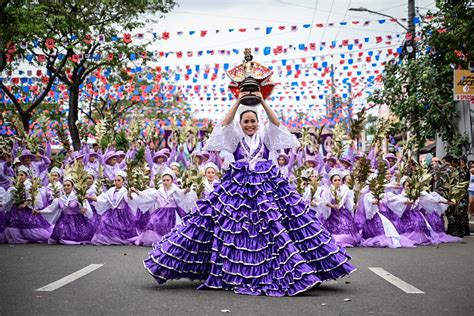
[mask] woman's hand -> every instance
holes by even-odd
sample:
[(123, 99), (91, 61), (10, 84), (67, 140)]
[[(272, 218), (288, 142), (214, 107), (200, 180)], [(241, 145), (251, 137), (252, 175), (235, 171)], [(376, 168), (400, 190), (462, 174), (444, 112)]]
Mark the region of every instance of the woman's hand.
[(373, 199), (372, 202), (374, 205), (379, 205), (379, 200), (377, 199)]
[(24, 202), (19, 205), (19, 208), (25, 208), (28, 204), (28, 202), (26, 201)]
[(238, 98), (236, 103), (240, 105), (241, 103), (241, 101), (243, 97), (251, 94), (250, 92), (246, 91), (241, 91), (239, 94)]
[(414, 202), (410, 200), (406, 200), (404, 203), (407, 205), (411, 205), (415, 203)]

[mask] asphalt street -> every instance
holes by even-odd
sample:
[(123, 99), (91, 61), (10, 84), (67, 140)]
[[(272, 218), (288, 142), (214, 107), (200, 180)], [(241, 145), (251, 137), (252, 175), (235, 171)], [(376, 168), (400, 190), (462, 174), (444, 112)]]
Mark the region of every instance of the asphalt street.
[[(352, 263), (359, 269), (348, 277), (336, 281), (326, 282), (310, 291), (294, 297), (254, 297), (235, 294), (229, 291), (215, 290), (195, 290), (199, 283), (185, 280), (173, 281), (160, 286), (144, 270), (142, 262), (150, 248), (127, 246), (73, 246), (28, 244), (24, 245), (0, 245), (0, 315), (228, 315), (474, 315), (474, 236), (464, 238), (464, 243), (401, 249), (354, 248), (348, 251), (353, 257)], [(36, 290), (86, 267), (92, 264), (103, 264), (91, 272), (53, 291), (47, 292)], [(368, 268), (379, 267), (425, 293), (409, 295)]]

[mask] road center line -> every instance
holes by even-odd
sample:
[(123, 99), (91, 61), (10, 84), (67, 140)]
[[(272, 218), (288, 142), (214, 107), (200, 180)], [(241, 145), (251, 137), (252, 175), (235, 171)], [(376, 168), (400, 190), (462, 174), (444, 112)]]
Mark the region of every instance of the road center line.
[(48, 292), (53, 291), (66, 285), (90, 273), (103, 266), (105, 264), (91, 264), (89, 265), (84, 268), (66, 276), (62, 278), (43, 287), (37, 289), (34, 291), (46, 291)]
[(367, 268), (393, 285), (397, 287), (406, 293), (411, 294), (424, 294), (426, 293), (422, 291), (408, 283), (393, 275), (387, 271), (382, 268), (376, 267), (369, 267)]

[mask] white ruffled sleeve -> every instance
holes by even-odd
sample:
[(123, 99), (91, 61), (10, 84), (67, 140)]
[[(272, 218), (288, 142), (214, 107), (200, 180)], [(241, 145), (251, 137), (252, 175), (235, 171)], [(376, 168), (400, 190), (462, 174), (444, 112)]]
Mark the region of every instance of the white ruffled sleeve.
[(441, 215), (445, 213), (445, 211), (448, 209), (449, 205), (441, 202), (446, 202), (448, 201), (436, 192), (432, 192), (428, 193), (423, 191), (418, 201), (419, 204), (426, 212), (430, 213), (435, 212), (439, 215)]
[(363, 206), (365, 211), (366, 219), (369, 220), (373, 218), (375, 214), (379, 212), (379, 208), (378, 205), (374, 204), (373, 201), (375, 199), (372, 193), (370, 191), (364, 195), (363, 200)]
[(179, 190), (175, 191), (176, 197), (176, 201), (177, 205), (181, 208), (187, 213), (188, 213), (194, 208), (196, 200), (197, 201), (198, 200), (197, 195), (193, 190), (187, 193), (183, 190)]
[(239, 123), (234, 119), (231, 124), (226, 126), (222, 126), (222, 121), (215, 126), (204, 147), (204, 151), (219, 151), (224, 150), (233, 153), (237, 147), (238, 144), (243, 136), (239, 132), (239, 128), (235, 125)]
[(322, 202), (319, 209), (320, 210), (320, 214), (324, 219), (328, 219), (331, 214), (331, 208), (326, 205), (332, 203), (332, 198), (333, 198), (329, 188), (325, 188), (322, 193), (321, 196), (321, 200)]
[(103, 215), (108, 209), (112, 208), (112, 205), (111, 205), (107, 196), (108, 192), (112, 189), (109, 189), (109, 191), (104, 192), (96, 197), (97, 199), (96, 206), (96, 210), (98, 215)]
[(342, 197), (339, 205), (340, 207), (344, 207), (352, 213), (353, 216), (354, 214), (354, 208), (355, 204), (354, 200), (355, 198), (353, 190), (351, 190), (346, 186), (344, 186), (341, 188), (342, 192)]
[(133, 193), (131, 194), (132, 198), (133, 199), (129, 199), (128, 203), (133, 212), (136, 214), (139, 209), (142, 213), (146, 213), (148, 211), (153, 211), (154, 206), (157, 195), (157, 190), (154, 188), (149, 188), (145, 190), (138, 193), (140, 194)]
[(272, 151), (281, 150), (289, 148), (296, 148), (300, 146), (300, 144), (296, 136), (290, 133), (288, 129), (283, 125), (281, 124), (277, 126), (270, 122), (265, 129), (265, 135), (263, 139), (265, 144), (270, 152)]
[(55, 224), (61, 213), (61, 209), (59, 206), (58, 199), (54, 199), (51, 204), (47, 207), (40, 211), (39, 211), (44, 218), (51, 224)]
[(408, 198), (399, 194), (395, 194), (388, 192), (387, 191), (383, 200), (384, 200), (388, 208), (393, 212), (399, 217), (401, 218), (404, 212), (407, 208), (407, 204), (404, 203), (408, 200)]

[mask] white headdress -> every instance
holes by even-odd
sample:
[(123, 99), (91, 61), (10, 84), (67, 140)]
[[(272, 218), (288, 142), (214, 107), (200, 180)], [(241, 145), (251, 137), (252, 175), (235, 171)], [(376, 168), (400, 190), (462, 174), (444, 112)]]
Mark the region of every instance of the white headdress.
[(62, 170), (61, 169), (57, 167), (53, 167), (50, 172), (50, 174), (55, 173), (57, 173), (61, 178), (62, 174)]
[(208, 168), (212, 168), (217, 172), (219, 172), (219, 169), (217, 165), (212, 162), (209, 162), (205, 164), (204, 168), (205, 172)]
[(343, 178), (347, 176), (350, 176), (351, 174), (352, 173), (348, 170), (344, 170), (343, 172), (342, 170), (341, 177)]
[(245, 106), (247, 105), (240, 104), (237, 111), (237, 120), (241, 121), (240, 120), (240, 117), (242, 113), (247, 111), (251, 111), (255, 113), (257, 117), (257, 119), (260, 119), (261, 117), (259, 109), (259, 105), (255, 106)]
[(335, 176), (336, 176), (336, 175), (340, 177), (341, 176), (339, 170), (335, 168), (331, 169), (331, 170), (328, 175), (330, 180)]
[(23, 165), (22, 165), (18, 168), (18, 172), (22, 172), (26, 174), (27, 176), (27, 177), (31, 178), (31, 170), (27, 167)]
[(180, 166), (181, 165), (177, 162), (172, 162), (171, 164), (170, 162), (170, 166), (169, 164), (170, 168), (174, 166), (175, 166), (179, 168)]
[(174, 181), (176, 177), (176, 175), (173, 170), (169, 168), (165, 168), (161, 173), (162, 177), (166, 175), (167, 175), (171, 176)]
[(127, 178), (127, 173), (123, 170), (118, 170), (115, 174), (115, 176), (119, 176), (123, 178), (125, 181)]
[(94, 169), (90, 168), (89, 167), (86, 171), (88, 175), (90, 175), (94, 177), (94, 180), (97, 176), (97, 174)]
[(74, 178), (70, 175), (66, 175), (63, 180), (63, 182), (68, 181), (70, 181), (73, 185), (74, 187), (75, 183)]

